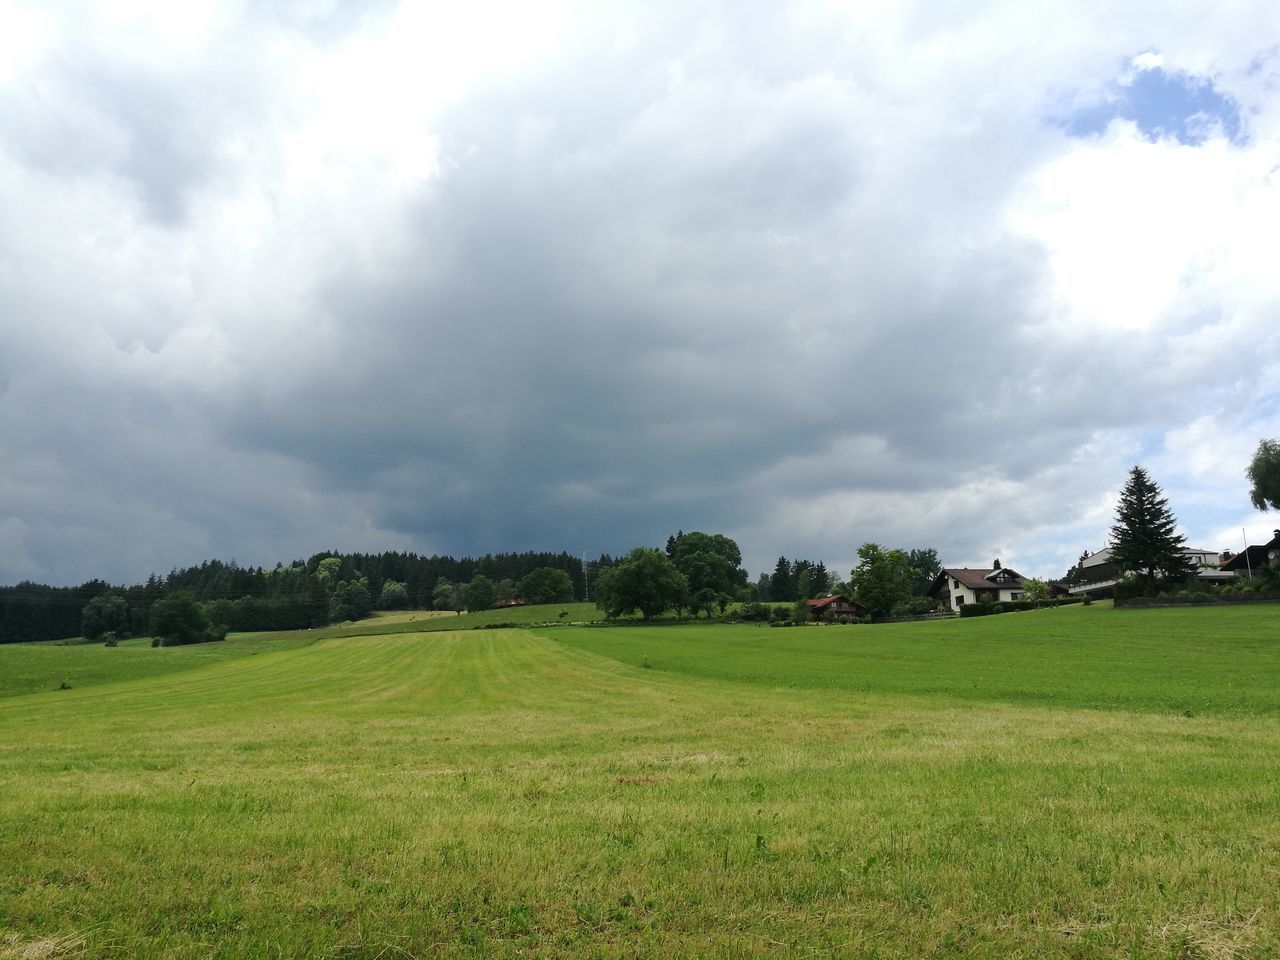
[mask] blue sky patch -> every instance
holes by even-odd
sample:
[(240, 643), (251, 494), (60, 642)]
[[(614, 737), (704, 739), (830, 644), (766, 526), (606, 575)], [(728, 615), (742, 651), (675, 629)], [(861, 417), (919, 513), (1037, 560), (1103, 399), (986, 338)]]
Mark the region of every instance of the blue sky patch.
[(1113, 119), (1131, 119), (1150, 140), (1171, 137), (1185, 144), (1198, 145), (1220, 130), (1232, 143), (1242, 143), (1245, 137), (1238, 104), (1217, 90), (1210, 79), (1178, 71), (1168, 71), (1158, 65), (1141, 68), (1110, 85), (1103, 100), (1075, 109), (1061, 118), (1062, 126), (1073, 136), (1090, 136), (1103, 132)]

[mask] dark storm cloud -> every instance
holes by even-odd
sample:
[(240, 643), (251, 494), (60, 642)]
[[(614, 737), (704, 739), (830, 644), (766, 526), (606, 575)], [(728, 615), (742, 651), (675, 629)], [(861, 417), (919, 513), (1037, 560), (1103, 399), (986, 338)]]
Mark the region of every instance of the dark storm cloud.
[(729, 17), (691, 9), (579, 18), (527, 59), (514, 56), (450, 93), (452, 78), (394, 46), (407, 27), (392, 4), (356, 8), (265, 5), (243, 22), (218, 22), (188, 56), (142, 60), (65, 35), (84, 55), (52, 59), (0, 92), (0, 192), (34, 227), (0, 229), (0, 406), (0, 579), (135, 578), (214, 555), (263, 564), (328, 547), (463, 552), (534, 548), (619, 552), (682, 528), (720, 529), (739, 537), (754, 571), (782, 552), (849, 565), (862, 539), (940, 547), (957, 563), (1015, 544), (1047, 565), (1070, 553), (1142, 442), (1232, 403), (1251, 410), (1267, 364), (1231, 359), (1228, 337), (1189, 344), (1225, 314), (1252, 328), (1241, 302), (1266, 303), (1270, 293), (1245, 281), (1233, 305), (1172, 315), (1148, 329), (1081, 328), (1060, 277), (1061, 239), (1011, 224), (1033, 180), (1073, 148), (1043, 117), (1049, 86), (1032, 57), (1005, 65), (981, 49), (911, 45), (886, 22), (881, 36), (814, 11)]

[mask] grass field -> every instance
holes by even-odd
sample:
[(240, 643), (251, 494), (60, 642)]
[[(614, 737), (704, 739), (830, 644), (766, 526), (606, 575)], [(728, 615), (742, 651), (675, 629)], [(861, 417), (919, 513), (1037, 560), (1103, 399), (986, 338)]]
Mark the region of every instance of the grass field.
[(1002, 701), (1084, 708), (1246, 716), (1280, 716), (1280, 610), (1270, 606), (1135, 610), (1080, 605), (992, 617), (864, 626), (831, 626), (779, 629), (755, 625), (638, 626), (613, 630), (540, 630), (547, 636), (630, 664), (707, 679), (735, 681), (775, 688), (824, 689), (854, 693), (914, 694), (940, 700)]
[(160, 675), (259, 653), (304, 646), (320, 640), (346, 636), (379, 636), (387, 634), (469, 629), (495, 623), (533, 624), (559, 621), (560, 611), (567, 611), (569, 622), (592, 622), (604, 616), (592, 603), (530, 606), (457, 615), (451, 611), (410, 611), (378, 612), (368, 619), (308, 630), (230, 634), (225, 642), (152, 650), (149, 638), (132, 638), (111, 649), (76, 638), (27, 644), (0, 644), (0, 697), (60, 689), (63, 684), (74, 688), (121, 680)]
[(510, 624), (522, 626), (562, 622), (579, 623), (604, 621), (604, 614), (592, 603), (566, 603), (522, 606), (463, 613), (431, 611), (394, 614), (395, 622), (374, 619), (352, 622), (341, 626), (342, 635), (376, 636), (394, 632), (422, 632), (440, 630), (462, 630), (496, 624)]
[(319, 635), (306, 630), (288, 633), (231, 635), (223, 642), (180, 647), (152, 648), (150, 638), (135, 638), (122, 641), (117, 648), (107, 648), (100, 644), (37, 643), (0, 645), (0, 698), (51, 690), (63, 693), (63, 684), (73, 689), (123, 680), (157, 676), (256, 654), (296, 648), (315, 641)]
[[(178, 672), (51, 691), (0, 699), (0, 957), (868, 957), (1258, 958), (1280, 956), (1280, 843), (1276, 661), (1280, 608), (1243, 610), (1057, 611), (941, 623), (813, 629), (695, 626), (505, 630), (239, 640), (262, 655), (226, 657)], [(125, 650), (60, 647), (96, 663)], [(146, 650), (145, 654), (195, 655), (200, 649)]]

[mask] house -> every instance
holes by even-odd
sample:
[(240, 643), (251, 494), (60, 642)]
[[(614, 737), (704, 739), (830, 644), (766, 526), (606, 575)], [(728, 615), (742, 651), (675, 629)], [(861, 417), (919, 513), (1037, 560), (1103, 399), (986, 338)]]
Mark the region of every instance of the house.
[(862, 616), (861, 608), (844, 595), (833, 595), (822, 598), (806, 600), (813, 620), (829, 622), (844, 617), (857, 618)]
[[(1111, 548), (1107, 547), (1087, 557), (1080, 565), (1070, 580), (1069, 590), (1072, 595), (1084, 595), (1097, 599), (1110, 597), (1117, 582), (1123, 577), (1124, 573), (1114, 561)], [(1220, 556), (1213, 551), (1194, 548), (1184, 548), (1181, 552), (1189, 561), (1197, 578), (1202, 584), (1214, 586), (1230, 581), (1233, 577), (1232, 573), (1220, 568)]]
[(1266, 544), (1247, 546), (1243, 553), (1233, 555), (1224, 551), (1220, 558), (1220, 570), (1238, 577), (1248, 577), (1280, 560), (1280, 529), (1273, 531), (1273, 539)]
[(963, 604), (979, 602), (1000, 602), (1021, 600), (1023, 587), (1026, 579), (1010, 568), (1002, 567), (998, 558), (990, 569), (958, 568), (944, 568), (937, 576), (930, 587), (929, 594), (943, 609), (958, 610)]

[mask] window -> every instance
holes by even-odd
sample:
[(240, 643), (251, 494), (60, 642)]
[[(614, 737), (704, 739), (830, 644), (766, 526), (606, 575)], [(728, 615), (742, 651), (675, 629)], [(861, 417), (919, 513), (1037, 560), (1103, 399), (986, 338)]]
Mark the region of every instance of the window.
[(1013, 601), (1021, 600), (1023, 596), (1021, 592), (1013, 591), (1010, 595), (1010, 599)]

